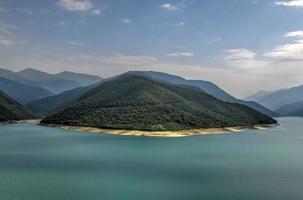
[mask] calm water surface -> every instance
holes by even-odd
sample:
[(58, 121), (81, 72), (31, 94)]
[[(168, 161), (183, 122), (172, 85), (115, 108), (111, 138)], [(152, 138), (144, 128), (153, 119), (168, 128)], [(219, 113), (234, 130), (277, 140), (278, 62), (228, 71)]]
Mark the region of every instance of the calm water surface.
[(263, 131), (251, 131), (221, 135), (198, 136), (183, 138), (153, 138), (126, 136), (102, 135), (68, 131), (55, 128), (42, 127), (31, 124), (6, 125), (0, 126), (0, 200), (123, 200), (195, 200), (210, 199), (247, 200), (251, 199), (282, 200), (303, 199), (303, 119), (297, 118), (279, 118), (280, 127)]

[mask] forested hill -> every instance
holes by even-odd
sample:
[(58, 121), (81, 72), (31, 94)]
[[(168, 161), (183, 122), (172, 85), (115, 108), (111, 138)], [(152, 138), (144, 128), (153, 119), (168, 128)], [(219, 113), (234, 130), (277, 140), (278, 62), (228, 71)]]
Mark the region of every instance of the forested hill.
[(198, 128), (227, 127), (230, 126), (249, 126), (257, 124), (267, 124), (276, 123), (275, 120), (252, 109), (242, 105), (223, 102), (204, 92), (198, 88), (187, 86), (179, 86), (161, 83), (145, 77), (132, 75), (125, 75), (106, 82), (95, 88), (80, 98), (71, 105), (62, 109), (57, 113), (46, 118), (41, 122), (48, 124), (61, 124), (79, 126), (85, 126), (115, 129), (142, 130), (182, 130)]

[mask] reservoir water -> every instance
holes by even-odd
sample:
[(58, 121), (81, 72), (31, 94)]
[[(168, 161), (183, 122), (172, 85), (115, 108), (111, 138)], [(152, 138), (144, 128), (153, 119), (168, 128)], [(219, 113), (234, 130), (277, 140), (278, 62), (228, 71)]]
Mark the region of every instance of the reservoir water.
[(25, 124), (4, 125), (0, 126), (0, 200), (123, 200), (199, 200), (203, 199), (250, 200), (264, 199), (269, 200), (286, 200), (303, 200), (303, 118), (279, 118), (280, 126), (262, 131), (251, 130), (239, 133), (229, 133), (222, 135), (210, 135), (179, 138), (160, 138), (125, 136), (120, 136), (69, 131), (56, 128), (44, 127), (29, 123)]

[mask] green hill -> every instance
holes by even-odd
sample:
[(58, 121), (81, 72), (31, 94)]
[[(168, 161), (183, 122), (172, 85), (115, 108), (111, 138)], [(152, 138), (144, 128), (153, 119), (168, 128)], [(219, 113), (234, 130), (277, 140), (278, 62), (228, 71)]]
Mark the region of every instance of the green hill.
[(205, 92), (223, 101), (231, 103), (235, 103), (244, 105), (254, 109), (266, 115), (274, 117), (278, 117), (278, 114), (257, 103), (253, 101), (246, 101), (238, 99), (232, 96), (219, 87), (215, 84), (209, 81), (199, 80), (188, 80), (178, 76), (160, 72), (150, 71), (130, 71), (132, 72), (128, 72), (128, 74), (133, 74), (143, 76), (154, 79), (154, 80), (167, 82), (173, 84), (178, 84), (187, 85), (200, 88), (201, 89)]
[(31, 119), (34, 118), (34, 117), (30, 111), (4, 93), (0, 91), (0, 122), (3, 122), (17, 120)]
[(46, 118), (41, 122), (47, 124), (59, 124), (79, 126), (85, 126), (114, 129), (143, 130), (184, 130), (198, 128), (226, 127), (231, 126), (249, 126), (257, 124), (267, 124), (276, 123), (275, 120), (252, 109), (242, 105), (227, 103), (219, 100), (204, 92), (198, 88), (187, 86), (178, 86), (161, 83), (145, 77), (130, 75), (125, 75), (106, 82), (90, 91), (76, 101), (71, 105), (63, 109), (57, 113)]

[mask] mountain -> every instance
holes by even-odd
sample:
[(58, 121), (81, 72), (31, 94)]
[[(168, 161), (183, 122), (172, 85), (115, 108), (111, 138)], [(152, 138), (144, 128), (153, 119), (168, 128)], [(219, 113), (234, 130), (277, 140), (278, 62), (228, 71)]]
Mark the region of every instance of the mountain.
[(49, 96), (53, 95), (52, 93), (45, 89), (17, 82), (0, 77), (0, 91), (4, 92), (13, 98), (17, 101), (22, 104), (25, 104), (31, 101)]
[(265, 91), (261, 90), (262, 91), (259, 91), (245, 98), (246, 100), (251, 101), (257, 101), (259, 99), (263, 98), (264, 96), (272, 94), (274, 92), (269, 91)]
[(66, 80), (74, 81), (78, 83), (82, 86), (85, 86), (93, 84), (98, 82), (102, 80), (102, 78), (98, 76), (86, 75), (87, 74), (76, 73), (65, 71), (60, 73), (59, 73), (55, 75), (57, 77)]
[(14, 81), (25, 84), (33, 84), (33, 82), (29, 80), (23, 78), (19, 76), (14, 72), (10, 70), (6, 69), (0, 68), (0, 77), (8, 79)]
[(292, 88), (279, 90), (270, 94), (264, 96), (260, 98), (256, 99), (257, 102), (264, 106), (273, 110), (279, 109), (280, 107), (298, 102), (303, 101), (303, 85), (295, 87)]
[(18, 76), (31, 81), (35, 84), (34, 85), (42, 87), (50, 91), (55, 94), (58, 94), (62, 92), (76, 88), (81, 86), (80, 84), (74, 81), (62, 79), (57, 77), (54, 75), (39, 71), (34, 69), (29, 68), (24, 70), (23, 70), (16, 73)]
[(0, 122), (3, 122), (17, 120), (21, 120), (34, 118), (33, 114), (26, 108), (24, 107), (20, 104), (4, 93), (0, 91)]
[(189, 86), (173, 85), (160, 82), (145, 77), (133, 75), (124, 75), (103, 83), (85, 94), (70, 105), (61, 109), (60, 111), (44, 119), (41, 123), (48, 124), (61, 124), (79, 126), (85, 126), (115, 129), (142, 130), (182, 130), (198, 128), (205, 128), (235, 126), (249, 126), (257, 124), (267, 124), (276, 123), (275, 120), (252, 109), (242, 105), (223, 102), (204, 92), (198, 88)]
[(198, 87), (207, 93), (223, 101), (232, 103), (236, 103), (244, 105), (252, 108), (264, 114), (269, 116), (276, 117), (278, 116), (278, 114), (255, 102), (251, 101), (246, 101), (238, 99), (237, 99), (226, 92), (213, 83), (208, 81), (198, 80), (187, 80), (181, 77), (164, 73), (160, 72), (148, 71), (131, 71), (133, 72), (128, 72), (128, 74), (140, 75), (154, 79), (154, 80), (163, 81), (174, 84), (180, 84)]
[(46, 97), (41, 99), (35, 100), (27, 104), (26, 106), (32, 111), (36, 114), (40, 116), (45, 116), (66, 105), (77, 99), (85, 93), (97, 86), (99, 84), (94, 84), (84, 87), (80, 87), (75, 89), (64, 92), (57, 95)]
[(281, 107), (276, 110), (275, 111), (282, 116), (296, 116), (303, 117), (303, 101), (299, 101), (301, 102), (297, 102), (290, 104), (285, 105)]

